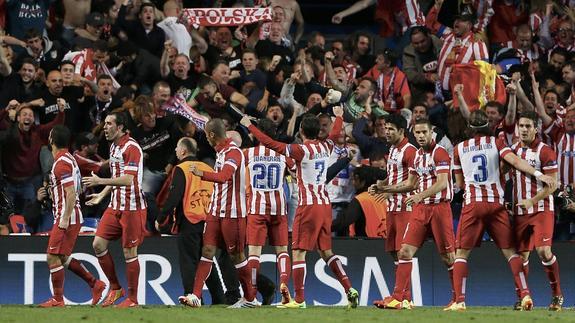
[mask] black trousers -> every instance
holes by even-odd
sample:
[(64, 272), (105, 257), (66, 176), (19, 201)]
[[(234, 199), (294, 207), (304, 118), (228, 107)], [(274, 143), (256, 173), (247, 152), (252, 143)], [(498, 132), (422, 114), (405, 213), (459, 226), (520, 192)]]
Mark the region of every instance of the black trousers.
[[(184, 291), (184, 295), (191, 294), (193, 289), (197, 267), (199, 263), (201, 255), (203, 230), (204, 230), (204, 222), (193, 224), (185, 218), (180, 225), (180, 231), (177, 239), (181, 277)], [(217, 270), (212, 270), (206, 281), (206, 284), (212, 298), (212, 304), (224, 304), (226, 303), (222, 286)]]

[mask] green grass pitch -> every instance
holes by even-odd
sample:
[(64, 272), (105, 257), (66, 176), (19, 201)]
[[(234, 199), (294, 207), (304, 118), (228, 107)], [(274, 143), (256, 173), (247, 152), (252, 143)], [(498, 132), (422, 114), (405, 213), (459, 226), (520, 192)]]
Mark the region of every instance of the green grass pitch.
[(217, 306), (197, 309), (185, 308), (181, 306), (142, 306), (136, 309), (125, 309), (103, 308), (84, 306), (69, 306), (65, 308), (53, 309), (42, 309), (29, 306), (4, 305), (0, 307), (0, 322), (32, 322), (36, 323), (53, 322), (159, 322), (163, 323), (180, 322), (230, 322), (253, 323), (307, 322), (322, 323), (340, 322), (349, 323), (391, 322), (395, 323), (408, 322), (500, 322), (520, 323), (533, 322), (575, 322), (575, 310), (571, 308), (558, 312), (549, 312), (544, 307), (536, 308), (530, 312), (517, 312), (509, 308), (497, 307), (469, 307), (466, 312), (447, 313), (436, 307), (421, 307), (408, 311), (382, 310), (371, 307), (348, 310), (342, 307), (310, 307), (300, 310), (277, 309), (272, 307), (265, 307), (253, 309), (228, 309)]

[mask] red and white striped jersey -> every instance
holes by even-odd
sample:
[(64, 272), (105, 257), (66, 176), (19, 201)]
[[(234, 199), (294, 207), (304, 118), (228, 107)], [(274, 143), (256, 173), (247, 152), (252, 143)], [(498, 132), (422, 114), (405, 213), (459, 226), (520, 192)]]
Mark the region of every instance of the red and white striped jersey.
[(545, 134), (551, 137), (555, 146), (555, 150), (557, 154), (557, 158), (559, 177), (562, 185), (567, 185), (575, 182), (575, 133), (570, 134), (566, 132), (563, 123), (560, 119), (558, 119), (545, 129)]
[(418, 193), (422, 192), (428, 189), (436, 183), (438, 174), (444, 173), (448, 174), (448, 183), (447, 187), (439, 192), (435, 195), (427, 198), (422, 201), (423, 204), (436, 204), (442, 202), (450, 202), (453, 196), (453, 188), (451, 170), (451, 159), (446, 149), (439, 145), (433, 142), (429, 151), (419, 148), (416, 153), (413, 164), (409, 168), (410, 173), (417, 175), (419, 183)]
[(333, 150), (334, 144), (332, 140), (329, 139), (324, 141), (314, 140), (307, 141), (303, 144), (292, 144), (287, 146), (286, 156), (294, 159), (296, 163), (296, 169), (299, 193), (298, 192), (299, 206), (314, 205), (321, 205), (330, 204), (330, 200), (326, 189), (327, 169), (329, 165), (329, 159)]
[(137, 142), (126, 133), (119, 141), (118, 144), (112, 143), (110, 150), (110, 160), (109, 160), (112, 178), (120, 177), (124, 175), (133, 175), (133, 180), (130, 186), (113, 186), (109, 207), (118, 211), (136, 211), (146, 209), (146, 204), (142, 188), (143, 174), (143, 153), (141, 148)]
[(456, 173), (463, 173), (465, 185), (464, 206), (474, 202), (492, 202), (504, 204), (504, 193), (502, 177), (500, 170), (500, 161), (507, 154), (513, 152), (501, 139), (497, 139), (493, 136), (477, 136), (468, 140), (459, 143), (454, 151), (454, 157), (453, 168)]
[(451, 34), (445, 37), (438, 61), (439, 62), (438, 71), (442, 86), (444, 90), (449, 90), (449, 82), (452, 66), (455, 64), (462, 64), (471, 63), (476, 60), (489, 60), (489, 56), (487, 48), (484, 42), (479, 39), (475, 39), (474, 33), (470, 32), (461, 38), (457, 37), (453, 34)]
[[(395, 185), (408, 179), (409, 171), (409, 167), (413, 164), (417, 150), (417, 148), (409, 142), (407, 138), (405, 138), (396, 146), (391, 146), (389, 155), (387, 161), (388, 185)], [(407, 193), (394, 193), (389, 195), (387, 209), (388, 212), (403, 212), (412, 210), (411, 206), (406, 205), (405, 200), (413, 194), (409, 192)]]
[(214, 182), (214, 189), (211, 197), (210, 210), (210, 215), (223, 218), (242, 218), (246, 216), (246, 174), (245, 170), (246, 166), (244, 154), (231, 139), (227, 139), (215, 147), (217, 153), (214, 168), (214, 172), (203, 172), (202, 179), (209, 181)]
[[(527, 162), (537, 170), (547, 175), (556, 174), (557, 170), (557, 160), (555, 152), (548, 146), (543, 143), (537, 138), (529, 147), (524, 147), (519, 143), (513, 144), (512, 149), (516, 155)], [(516, 205), (520, 201), (532, 198), (540, 191), (544, 189), (544, 183), (538, 180), (533, 176), (524, 173), (518, 170), (514, 170), (514, 201)], [(554, 211), (554, 205), (553, 196), (551, 195), (540, 201), (528, 210), (515, 206), (514, 211), (515, 215), (533, 214), (545, 211)]]
[(283, 179), (287, 163), (293, 165), (293, 161), (278, 153), (261, 145), (244, 150), (247, 168), (247, 179), (248, 183), (247, 188), (248, 214), (253, 215), (276, 215), (285, 216), (287, 213), (287, 204), (283, 184)]
[(81, 177), (80, 170), (73, 156), (67, 151), (68, 150), (59, 152), (56, 156), (50, 174), (50, 188), (53, 202), (52, 204), (54, 219), (54, 224), (58, 223), (66, 210), (66, 198), (65, 187), (73, 186), (76, 193), (75, 205), (70, 218), (70, 224), (81, 224), (83, 220), (79, 202), (79, 196), (82, 191)]
[(322, 141), (316, 140), (307, 140), (302, 144), (287, 144), (276, 141), (267, 136), (253, 125), (249, 125), (250, 132), (264, 145), (290, 158), (293, 158), (296, 164), (296, 170), (298, 182), (298, 188), (299, 206), (316, 205), (329, 205), (330, 201), (326, 189), (327, 170), (330, 156), (334, 148), (334, 139), (340, 136), (343, 121), (341, 117), (336, 117), (335, 121), (327, 139)]

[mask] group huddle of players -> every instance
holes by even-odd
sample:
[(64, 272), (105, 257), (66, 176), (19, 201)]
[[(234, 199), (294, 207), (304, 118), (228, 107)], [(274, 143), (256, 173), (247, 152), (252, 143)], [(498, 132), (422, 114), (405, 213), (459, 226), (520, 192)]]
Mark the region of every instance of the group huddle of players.
[[(420, 149), (407, 142), (407, 122), (401, 115), (391, 115), (386, 118), (385, 135), (391, 147), (387, 162), (388, 178), (370, 187), (370, 193), (387, 200), (387, 232), (386, 249), (396, 259), (396, 282), (393, 294), (375, 303), (378, 308), (412, 309), (410, 280), (413, 256), (431, 231), (439, 252), (448, 269), (453, 295), (445, 310), (464, 311), (468, 268), (467, 262), (471, 249), (479, 244), (486, 229), (507, 260), (512, 271), (518, 298), (516, 309), (531, 310), (533, 304), (527, 284), (529, 252), (535, 247), (549, 278), (552, 290), (551, 310), (560, 310), (563, 302), (560, 286), (558, 263), (551, 250), (554, 218), (553, 193), (557, 187), (557, 159), (554, 151), (537, 138), (537, 114), (524, 113), (518, 118), (519, 141), (510, 148), (492, 134), (485, 111), (471, 112), (469, 127), (474, 136), (457, 145), (452, 159), (444, 148), (434, 142), (431, 123), (424, 119), (416, 121), (413, 131)], [(217, 156), (213, 172), (192, 166), (188, 172), (214, 184), (208, 215), (205, 222), (202, 253), (195, 275), (193, 292), (179, 298), (180, 303), (192, 307), (202, 307), (202, 288), (212, 269), (213, 259), (217, 248), (226, 249), (235, 265), (244, 295), (232, 308), (248, 308), (261, 306), (256, 297), (256, 278), (260, 267), (259, 256), (266, 239), (275, 247), (280, 278), (281, 308), (305, 308), (306, 251), (317, 249), (345, 290), (351, 308), (358, 306), (359, 294), (352, 286), (340, 260), (331, 250), (332, 210), (325, 186), (329, 159), (342, 128), (343, 108), (334, 106), (335, 122), (327, 140), (317, 140), (320, 129), (318, 117), (310, 116), (302, 119), (299, 132), (303, 144), (286, 144), (273, 140), (263, 124), (253, 125), (247, 116), (240, 121), (260, 143), (244, 152), (227, 136), (221, 119), (211, 119), (204, 128), (209, 144), (215, 148)], [(82, 277), (92, 288), (93, 304), (98, 304), (106, 285), (90, 274), (80, 262), (70, 257), (82, 220), (77, 198), (82, 187), (105, 186), (102, 191), (89, 197), (88, 205), (98, 203), (111, 192), (111, 201), (96, 231), (93, 246), (100, 265), (110, 283), (108, 294), (101, 306), (111, 306), (126, 294), (117, 279), (112, 258), (108, 251), (108, 242), (121, 238), (127, 269), (128, 295), (117, 307), (137, 307), (139, 264), (136, 249), (144, 240), (146, 207), (141, 187), (143, 172), (143, 156), (141, 148), (127, 133), (124, 115), (112, 113), (106, 117), (104, 131), (107, 140), (111, 142), (110, 155), (111, 178), (101, 178), (95, 175), (82, 178), (75, 162), (67, 150), (70, 133), (64, 126), (56, 126), (49, 136), (55, 161), (51, 175), (55, 220), (47, 250), (54, 296), (40, 306), (47, 307), (64, 306), (63, 296), (64, 266)], [(299, 194), (292, 234), (292, 256), (288, 255), (287, 205), (282, 183), (285, 168), (295, 169)], [(453, 229), (450, 202), (454, 193), (454, 185), (465, 192), (463, 209), (456, 235)], [(509, 173), (514, 183), (514, 220), (512, 224), (504, 204), (504, 178)], [(294, 298), (288, 288), (289, 276), (293, 276)], [(247, 242), (249, 257), (244, 251)]]

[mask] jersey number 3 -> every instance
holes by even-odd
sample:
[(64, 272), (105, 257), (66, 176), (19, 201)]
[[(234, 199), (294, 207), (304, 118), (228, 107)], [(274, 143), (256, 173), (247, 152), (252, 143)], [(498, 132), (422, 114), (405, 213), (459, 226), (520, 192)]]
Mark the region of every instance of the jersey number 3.
[(488, 177), (487, 164), (487, 159), (485, 155), (481, 154), (482, 155), (476, 155), (472, 157), (472, 162), (477, 165), (477, 171), (474, 175), (474, 181), (477, 182), (482, 182), (486, 181)]

